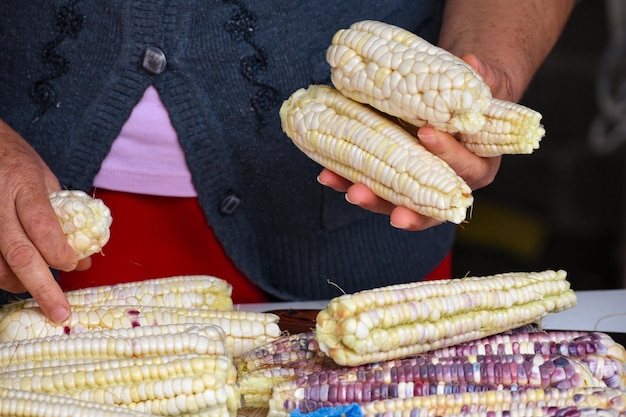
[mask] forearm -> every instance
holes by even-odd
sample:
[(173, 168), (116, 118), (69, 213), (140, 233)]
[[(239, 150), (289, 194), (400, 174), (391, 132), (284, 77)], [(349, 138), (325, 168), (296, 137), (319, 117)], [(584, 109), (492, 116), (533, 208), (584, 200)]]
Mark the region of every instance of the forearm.
[(521, 1), (511, 0), (447, 0), (439, 45), (459, 56), (470, 53), (475, 55), (482, 61), (503, 72), (507, 77), (495, 87), (494, 96), (516, 101), (520, 99), (536, 71), (556, 43), (574, 5), (574, 0), (525, 0)]

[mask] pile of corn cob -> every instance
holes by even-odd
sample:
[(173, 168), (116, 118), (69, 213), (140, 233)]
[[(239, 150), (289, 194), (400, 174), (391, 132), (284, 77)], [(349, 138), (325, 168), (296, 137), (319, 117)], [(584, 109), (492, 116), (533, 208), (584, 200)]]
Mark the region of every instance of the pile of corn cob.
[[(281, 107), (280, 113), (283, 129), (298, 147), (313, 160), (352, 181), (366, 184), (377, 195), (397, 205), (405, 206), (426, 216), (459, 224), (465, 219), (467, 209), (473, 202), (471, 189), (445, 162), (425, 149), (410, 131), (417, 126), (429, 125), (455, 135), (472, 153), (487, 157), (509, 154), (530, 154), (537, 148), (545, 133), (541, 123), (541, 114), (522, 105), (495, 99), (479, 74), (461, 59), (401, 28), (378, 21), (361, 21), (336, 33), (327, 51), (327, 60), (331, 67), (331, 80), (334, 87), (314, 85), (296, 91)], [(392, 122), (392, 118), (400, 119), (400, 123)]]
[(38, 402), (44, 404), (22, 415), (51, 416), (59, 409), (59, 415), (79, 415), (83, 416), (102, 415), (105, 411), (125, 415), (200, 416), (231, 417), (236, 415), (240, 402), (235, 363), (241, 355), (281, 336), (277, 316), (267, 313), (256, 313), (233, 310), (230, 284), (218, 278), (207, 276), (179, 276), (84, 289), (65, 292), (72, 307), (71, 317), (61, 325), (48, 321), (32, 298), (5, 305), (0, 311), (0, 415), (21, 415), (18, 411)]
[[(81, 415), (146, 415), (219, 416), (252, 415), (285, 416), (353, 405), (360, 415), (481, 415), (480, 411), (532, 415), (583, 415), (582, 410), (607, 410), (608, 416), (626, 412), (626, 350), (605, 334), (580, 332), (541, 332), (532, 324), (548, 313), (569, 307), (576, 301), (561, 270), (536, 273), (516, 273), (392, 286), (338, 297), (317, 315), (318, 328), (303, 334), (285, 335), (279, 330), (277, 315), (233, 310), (229, 283), (207, 276), (182, 276), (71, 291), (66, 294), (73, 307), (72, 317), (60, 327), (46, 320), (33, 300), (16, 301), (0, 310), (0, 415), (61, 416), (73, 411)], [(352, 346), (365, 346), (366, 353), (351, 353)], [(333, 336), (325, 328), (333, 320)], [(394, 346), (401, 340), (410, 341), (407, 346)], [(524, 324), (528, 325), (514, 334), (511, 330)], [(32, 406), (30, 414), (17, 412)]]
[(438, 416), (442, 415), (477, 416), (508, 415), (626, 415), (626, 350), (606, 334), (594, 332), (541, 332), (536, 323), (547, 314), (574, 306), (576, 298), (567, 281), (565, 271), (548, 271), (536, 273), (514, 273), (390, 286), (337, 297), (318, 316), (315, 331), (283, 337), (244, 354), (238, 365), (242, 410), (262, 409), (270, 417), (284, 417), (306, 413), (328, 416), (349, 415), (345, 407), (358, 416)]
[(262, 414), (271, 417), (284, 417), (310, 413), (327, 416), (349, 415), (345, 407), (353, 406), (354, 416), (495, 416), (499, 415), (538, 416), (626, 415), (626, 350), (606, 334), (595, 332), (549, 332), (526, 326), (519, 330), (458, 344), (451, 348), (436, 349), (416, 356), (355, 366), (339, 366), (322, 352), (313, 332), (287, 336), (245, 354), (239, 366), (239, 386), (242, 399), (242, 410), (248, 415)]

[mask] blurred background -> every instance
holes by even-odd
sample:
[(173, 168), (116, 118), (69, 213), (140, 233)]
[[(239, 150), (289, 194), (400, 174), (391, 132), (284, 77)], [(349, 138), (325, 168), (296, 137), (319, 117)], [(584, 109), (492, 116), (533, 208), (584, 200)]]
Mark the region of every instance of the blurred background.
[(521, 102), (543, 114), (543, 122), (547, 133), (535, 154), (504, 156), (499, 174), (493, 184), (475, 192), (475, 201), (470, 221), (460, 227), (453, 257), (454, 276), (495, 274), (499, 272), (565, 269), (575, 290), (626, 288), (626, 183), (626, 137), (626, 35), (626, 0), (583, 0), (576, 7), (558, 43), (533, 80)]

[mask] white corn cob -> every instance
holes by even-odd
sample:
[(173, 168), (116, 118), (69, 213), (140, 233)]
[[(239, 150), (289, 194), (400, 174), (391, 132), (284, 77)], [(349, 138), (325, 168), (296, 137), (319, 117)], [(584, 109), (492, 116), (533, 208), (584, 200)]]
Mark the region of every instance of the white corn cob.
[(529, 154), (539, 147), (540, 140), (545, 134), (545, 130), (541, 124), (541, 114), (522, 105), (492, 98), (492, 104), (485, 115), (487, 120), (481, 131), (474, 134), (459, 134), (458, 138), (470, 151), (479, 156), (488, 157), (506, 154)]
[(361, 21), (339, 31), (335, 34), (327, 51), (327, 60), (331, 67), (331, 80), (337, 89), (347, 96), (357, 101), (369, 104), (387, 114), (398, 117), (415, 126), (429, 124), (439, 129), (453, 133), (459, 132), (474, 133), (479, 132), (485, 122), (484, 113), (490, 107), (491, 93), (479, 74), (465, 62), (404, 29), (377, 21)]
[(508, 153), (532, 153), (546, 132), (540, 124), (541, 116), (538, 112), (514, 103), (493, 100), (489, 88), (478, 73), (465, 62), (447, 51), (433, 45), (407, 30), (381, 22), (367, 20), (358, 22), (336, 33), (327, 51), (327, 60), (331, 67), (331, 80), (337, 89), (346, 96), (362, 103), (367, 103), (382, 112), (400, 119), (414, 126), (430, 125), (440, 130), (457, 135), (460, 141), (471, 143), (470, 150), (482, 156), (493, 156)]
[(239, 407), (240, 399), (239, 390), (236, 384), (237, 372), (230, 356), (220, 355), (181, 354), (141, 361), (144, 358), (110, 360), (19, 370), (0, 374), (0, 385), (7, 388), (18, 389), (39, 393), (52, 393), (86, 401), (121, 406), (158, 415), (179, 415), (185, 413), (211, 412), (215, 415), (235, 413)]
[(334, 298), (317, 316), (316, 335), (320, 348), (338, 364), (351, 366), (405, 357), (495, 334), (541, 320), (548, 313), (561, 311), (576, 305), (576, 297), (566, 278), (566, 271), (547, 271), (533, 273), (509, 273), (490, 276), (403, 284), (363, 291)]
[(71, 247), (75, 250), (79, 259), (85, 258), (93, 254), (101, 251), (103, 246), (108, 242), (110, 235), (109, 228), (112, 222), (111, 212), (102, 200), (93, 198), (81, 190), (62, 190), (50, 193), (49, 197), (53, 208), (59, 218), (63, 230)]
[(45, 316), (39, 307), (26, 308), (13, 311), (0, 320), (0, 341), (23, 340), (54, 335), (59, 335), (88, 332), (92, 330), (134, 328), (148, 326), (178, 324), (216, 325), (223, 329), (226, 335), (226, 344), (233, 356), (238, 357), (246, 351), (261, 345), (280, 336), (281, 331), (278, 325), (278, 316), (268, 313), (237, 311), (227, 311), (191, 308), (177, 308), (142, 306), (84, 306), (73, 308), (69, 319), (61, 324), (54, 323)]
[(154, 415), (131, 410), (127, 408), (84, 401), (58, 395), (37, 393), (13, 389), (0, 388), (0, 417), (66, 417), (70, 416), (91, 417), (149, 417)]
[(42, 363), (55, 363), (62, 364), (69, 359), (73, 361), (88, 360), (99, 360), (188, 353), (222, 355), (227, 354), (224, 331), (216, 326), (171, 325), (167, 326), (150, 326), (125, 329), (94, 330), (87, 332), (64, 335), (59, 335), (14, 341), (0, 343), (0, 370), (6, 371), (37, 367)]
[(470, 187), (445, 162), (428, 151), (409, 133), (373, 110), (344, 96), (332, 87), (312, 85), (307, 89), (298, 90), (281, 106), (280, 113), (283, 129), (299, 149), (313, 160), (352, 181), (365, 184), (377, 195), (395, 204), (407, 207), (426, 216), (459, 224), (465, 219), (467, 209), (473, 202)]
[[(77, 308), (91, 306), (110, 305), (126, 305), (185, 308), (197, 308), (223, 310), (232, 310), (232, 286), (225, 280), (211, 276), (201, 275), (178, 276), (158, 278), (135, 282), (131, 282), (85, 288), (64, 292), (71, 306)], [(38, 306), (37, 301), (32, 298), (20, 300), (5, 305), (0, 308), (0, 319), (15, 310)]]

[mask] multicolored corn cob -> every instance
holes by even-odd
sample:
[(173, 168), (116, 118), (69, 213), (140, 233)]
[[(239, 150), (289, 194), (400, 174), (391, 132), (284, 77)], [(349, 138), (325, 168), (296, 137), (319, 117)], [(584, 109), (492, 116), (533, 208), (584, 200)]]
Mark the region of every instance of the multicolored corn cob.
[(238, 380), (242, 401), (242, 408), (267, 408), (274, 387), (282, 383), (304, 377), (315, 372), (327, 370), (336, 367), (333, 361), (320, 350), (313, 332), (306, 332), (292, 335), (287, 335), (245, 353), (239, 358), (238, 365), (239, 376)]
[(552, 388), (544, 389), (540, 388), (515, 391), (509, 390), (495, 391), (472, 392), (453, 394), (446, 394), (371, 402), (363, 404), (361, 408), (363, 417), (386, 416), (403, 417), (428, 415), (433, 416), (464, 415), (478, 413), (487, 416), (494, 412), (503, 411), (510, 411), (504, 415), (515, 416), (518, 411), (531, 410), (535, 416), (543, 415), (551, 409), (561, 409), (570, 410), (574, 416), (577, 410), (584, 410), (590, 408), (599, 409), (598, 415), (622, 415), (626, 410), (626, 392), (607, 388), (599, 388), (592, 387), (562, 389)]
[(587, 366), (593, 375), (609, 387), (620, 389), (626, 389), (626, 349), (608, 335), (600, 332), (565, 331), (539, 331), (535, 332), (514, 334), (500, 334), (428, 352), (428, 355), (439, 357), (450, 357), (474, 355), (517, 354), (540, 354), (559, 355), (574, 358)]
[(271, 409), (275, 408), (290, 411), (298, 409), (302, 412), (312, 412), (321, 408), (356, 403), (360, 404), (396, 398), (410, 398), (416, 396), (484, 391), (518, 390), (528, 388), (554, 388), (565, 389), (573, 387), (603, 387), (603, 383), (594, 377), (586, 365), (574, 359), (556, 355), (515, 355), (466, 356), (442, 358), (425, 355), (399, 360), (353, 367), (330, 369), (310, 374), (276, 386), (269, 404)]

